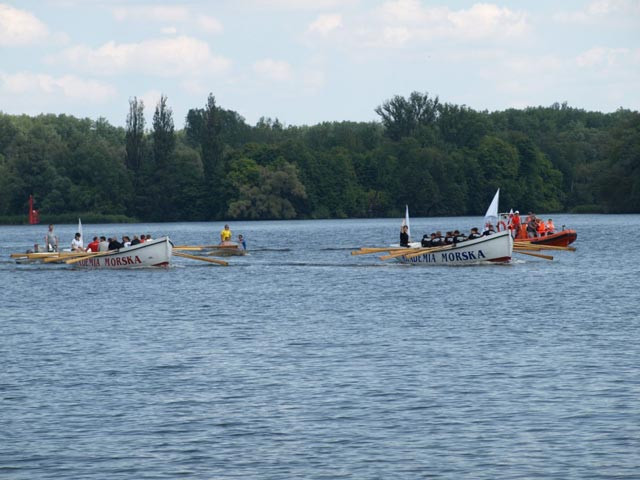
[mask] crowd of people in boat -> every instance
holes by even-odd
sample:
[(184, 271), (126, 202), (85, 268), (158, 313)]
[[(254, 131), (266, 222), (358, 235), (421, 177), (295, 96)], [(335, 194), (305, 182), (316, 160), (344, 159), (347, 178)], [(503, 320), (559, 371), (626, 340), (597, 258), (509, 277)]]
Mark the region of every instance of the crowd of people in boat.
[(72, 241), (71, 248), (72, 251), (98, 252), (115, 250), (132, 246), (147, 242), (152, 240), (152, 236), (149, 234), (134, 235), (132, 240), (128, 235), (123, 235), (120, 242), (116, 236), (109, 238), (102, 236), (98, 237), (94, 236), (92, 241), (88, 244), (86, 249), (83, 248), (80, 240), (81, 238), (80, 234), (77, 232), (74, 241)]
[[(134, 235), (132, 240), (128, 235), (123, 235), (119, 241), (117, 237), (94, 236), (92, 241), (84, 248), (81, 232), (76, 232), (71, 242), (70, 246), (70, 250), (76, 252), (98, 252), (115, 250), (136, 245), (147, 242), (152, 240), (152, 236), (149, 234)], [(44, 238), (44, 249), (35, 243), (33, 252), (59, 252), (59, 240), (54, 231), (54, 225), (50, 224), (47, 232)]]
[[(459, 230), (447, 231), (444, 236), (440, 230), (429, 234), (425, 234), (421, 241), (421, 247), (436, 247), (456, 244), (462, 242), (479, 238), (496, 233), (495, 230), (491, 224), (487, 224), (487, 228), (481, 233), (477, 227), (471, 228), (468, 235), (460, 232)], [(400, 246), (408, 247), (410, 244), (407, 226), (403, 226), (400, 236)]]
[[(421, 247), (435, 247), (454, 244), (494, 234), (500, 231), (509, 230), (513, 238), (532, 238), (545, 236), (555, 233), (555, 227), (550, 217), (547, 222), (530, 212), (523, 223), (518, 211), (513, 213), (509, 213), (508, 222), (500, 221), (497, 230), (491, 223), (487, 223), (482, 234), (476, 226), (471, 229), (468, 235), (463, 234), (459, 230), (449, 231), (444, 235), (439, 231), (424, 235), (421, 241)], [(401, 230), (400, 237), (400, 246), (407, 247), (411, 244), (408, 231), (408, 227), (404, 225)]]
[[(123, 235), (119, 241), (116, 236), (107, 238), (106, 236), (94, 236), (92, 241), (84, 248), (82, 236), (80, 232), (76, 232), (71, 242), (70, 250), (76, 252), (88, 252), (90, 253), (115, 250), (137, 245), (152, 240), (152, 236), (149, 234), (134, 235), (132, 239), (128, 235)], [(34, 249), (28, 253), (37, 252), (59, 252), (59, 241), (58, 236), (54, 233), (54, 224), (49, 224), (47, 233), (44, 238), (44, 249), (37, 244), (34, 245)], [(237, 244), (231, 241), (232, 233), (227, 223), (220, 233), (220, 246), (239, 246), (241, 249), (246, 250), (246, 241), (243, 235), (239, 234), (237, 238)]]
[(555, 225), (550, 217), (546, 222), (541, 218), (538, 217), (530, 211), (523, 221), (520, 216), (519, 211), (512, 212), (514, 213), (509, 213), (506, 222), (501, 220), (500, 226), (511, 231), (513, 237), (520, 239), (542, 237), (556, 233)]

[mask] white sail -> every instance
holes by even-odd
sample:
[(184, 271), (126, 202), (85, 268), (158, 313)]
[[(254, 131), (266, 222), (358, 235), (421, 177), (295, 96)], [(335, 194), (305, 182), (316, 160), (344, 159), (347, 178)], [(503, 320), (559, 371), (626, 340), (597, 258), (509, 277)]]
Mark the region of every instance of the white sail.
[(485, 228), (489, 222), (494, 228), (498, 221), (498, 211), (499, 195), (500, 189), (498, 189), (485, 215), (484, 220)]
[(409, 235), (409, 239), (411, 237), (410, 228), (409, 213), (408, 209), (408, 205), (406, 205), (405, 216), (402, 222), (401, 229), (405, 227), (403, 226), (407, 226), (407, 234)]
[(80, 234), (80, 238), (79, 240), (82, 247), (84, 248), (83, 236), (83, 232), (82, 227), (81, 220), (79, 217), (78, 222), (78, 228), (77, 232)]

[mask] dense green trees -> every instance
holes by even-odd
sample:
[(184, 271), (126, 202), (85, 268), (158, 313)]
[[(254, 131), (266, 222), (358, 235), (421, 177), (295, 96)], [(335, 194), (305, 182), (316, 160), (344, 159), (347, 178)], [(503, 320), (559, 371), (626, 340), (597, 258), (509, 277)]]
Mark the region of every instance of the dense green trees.
[(109, 215), (142, 220), (196, 220), (234, 218), (254, 219), (401, 216), (404, 204), (409, 204), (413, 215), (482, 215), (497, 188), (501, 188), (501, 209), (517, 208), (523, 211), (640, 212), (640, 113), (624, 110), (606, 114), (570, 108), (566, 104), (490, 113), (442, 102), (437, 98), (414, 91), (407, 99), (396, 95), (375, 108), (382, 122), (328, 122), (312, 126), (284, 126), (278, 119), (263, 118), (253, 127), (234, 111), (222, 109), (210, 94), (204, 107), (189, 110), (183, 131), (175, 131), (172, 111), (165, 96), (158, 101), (150, 130), (145, 130), (144, 104), (135, 97), (130, 101), (125, 128), (113, 127), (102, 118), (94, 121), (61, 115), (15, 116), (0, 114), (0, 220), (25, 221), (28, 196), (33, 194), (43, 219), (59, 215)]

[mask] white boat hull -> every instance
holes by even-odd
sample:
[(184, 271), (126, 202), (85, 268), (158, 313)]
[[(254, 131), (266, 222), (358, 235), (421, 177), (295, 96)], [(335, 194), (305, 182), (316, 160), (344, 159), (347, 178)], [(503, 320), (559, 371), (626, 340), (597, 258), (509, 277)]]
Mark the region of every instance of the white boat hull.
[(172, 245), (168, 237), (163, 237), (158, 239), (132, 246), (115, 250), (109, 253), (87, 258), (75, 263), (75, 267), (119, 269), (146, 267), (164, 267), (169, 266), (172, 254)]
[[(468, 240), (457, 244), (445, 247), (441, 250), (432, 252), (427, 252), (421, 255), (411, 258), (404, 256), (395, 259), (401, 263), (421, 265), (469, 265), (487, 263), (507, 263), (511, 260), (513, 248), (513, 240), (508, 231), (506, 231), (472, 240)], [(410, 245), (417, 250), (424, 248), (416, 244)]]

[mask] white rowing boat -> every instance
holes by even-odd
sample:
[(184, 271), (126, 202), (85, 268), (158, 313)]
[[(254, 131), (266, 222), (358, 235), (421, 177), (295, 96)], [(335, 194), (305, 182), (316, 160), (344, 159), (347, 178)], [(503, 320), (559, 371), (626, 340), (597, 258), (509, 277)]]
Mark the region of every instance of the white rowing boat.
[(90, 268), (103, 268), (116, 269), (146, 267), (164, 267), (169, 266), (172, 254), (172, 244), (167, 236), (135, 245), (111, 251), (107, 253), (100, 252), (94, 255), (90, 255), (74, 263), (74, 266)]
[[(456, 244), (440, 247), (435, 247), (434, 251), (426, 251), (420, 255), (411, 258), (411, 252), (395, 259), (402, 263), (424, 265), (469, 265), (487, 263), (507, 263), (511, 260), (513, 249), (513, 240), (509, 232), (505, 231), (471, 240), (467, 240)], [(427, 250), (418, 243), (412, 243), (409, 247), (417, 252)]]

